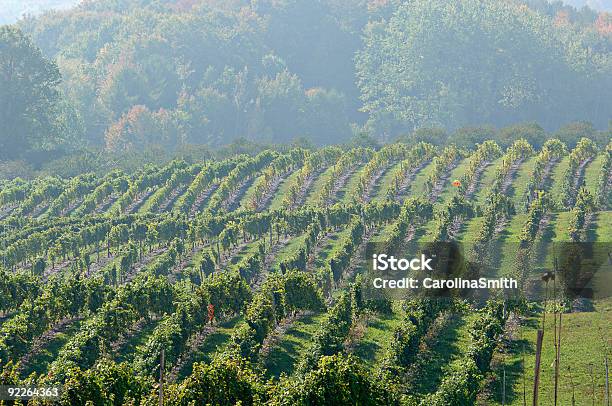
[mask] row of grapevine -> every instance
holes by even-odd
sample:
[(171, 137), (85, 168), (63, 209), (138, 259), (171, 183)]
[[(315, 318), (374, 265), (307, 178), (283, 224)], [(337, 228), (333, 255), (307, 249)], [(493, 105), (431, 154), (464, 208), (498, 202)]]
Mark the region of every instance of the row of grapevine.
[(392, 177), (392, 182), (386, 193), (387, 200), (393, 200), (403, 193), (412, 177), (423, 165), (431, 160), (436, 153), (436, 149), (433, 145), (421, 142), (408, 150), (405, 158), (397, 166), (394, 170)]
[(290, 271), (284, 274), (270, 275), (255, 295), (245, 311), (245, 323), (236, 328), (231, 339), (231, 347), (235, 349), (241, 357), (255, 361), (260, 347), (267, 335), (279, 324), (281, 320), (300, 311), (319, 311), (325, 307), (324, 301), (317, 284), (313, 276), (299, 271)]
[(245, 280), (237, 272), (223, 272), (210, 275), (204, 278), (199, 286), (185, 298), (180, 298), (175, 304), (175, 311), (163, 318), (154, 330), (142, 349), (138, 351), (134, 361), (135, 366), (138, 371), (146, 375), (154, 375), (159, 366), (159, 356), (161, 349), (165, 349), (166, 366), (169, 370), (184, 350), (189, 337), (199, 330), (207, 323), (212, 322), (208, 318), (208, 309), (211, 304), (214, 309), (215, 318), (217, 322), (225, 320), (238, 314), (246, 303), (251, 300), (251, 292)]
[(519, 166), (524, 160), (533, 155), (534, 151), (532, 146), (525, 139), (521, 139), (516, 141), (513, 145), (509, 147), (501, 159), (501, 163), (496, 171), (490, 193), (499, 193), (504, 194), (511, 183), (513, 177)]
[(75, 210), (74, 215), (78, 217), (95, 212), (98, 208), (103, 210), (105, 206), (112, 203), (111, 199), (115, 196), (118, 196), (126, 192), (129, 186), (129, 179), (126, 175), (119, 171), (112, 171), (103, 178), (100, 183), (91, 193), (87, 194), (79, 207)]
[(165, 183), (172, 175), (176, 170), (184, 168), (188, 165), (182, 161), (173, 161), (165, 166), (159, 168), (151, 166), (147, 166), (139, 173), (135, 179), (131, 181), (128, 189), (115, 203), (110, 209), (110, 214), (115, 215), (128, 212), (129, 213), (134, 211), (141, 205), (145, 198), (153, 192), (153, 188), (157, 187)]
[(484, 143), (480, 144), (474, 152), (469, 158), (466, 170), (464, 174), (459, 180), (459, 184), (457, 193), (467, 198), (473, 194), (480, 176), (484, 168), (493, 160), (501, 156), (502, 152), (498, 145), (493, 141), (485, 141)]
[(352, 172), (357, 168), (359, 164), (371, 158), (373, 154), (373, 150), (362, 148), (354, 148), (344, 153), (333, 167), (330, 177), (326, 180), (317, 197), (318, 203), (323, 206), (332, 204), (337, 192), (345, 183)]
[(487, 141), (477, 147), (476, 151), (470, 156), (468, 161), (466, 171), (459, 181), (456, 193), (452, 196), (451, 200), (446, 203), (442, 209), (436, 211), (434, 218), (435, 223), (432, 235), (434, 241), (446, 241), (454, 238), (464, 220), (471, 217), (476, 214), (476, 210), (473, 204), (467, 200), (474, 192), (480, 176), (484, 168), (491, 160), (495, 159), (501, 155), (501, 151), (497, 144), (491, 141)]
[(170, 177), (163, 186), (157, 189), (149, 198), (140, 210), (153, 212), (166, 211), (167, 206), (172, 203), (172, 198), (177, 196), (181, 193), (181, 188), (190, 183), (194, 178), (202, 169), (201, 165), (192, 165), (192, 166), (181, 168), (173, 172)]
[(41, 335), (54, 324), (66, 317), (73, 317), (85, 311), (95, 312), (109, 293), (100, 279), (86, 279), (76, 278), (68, 281), (54, 280), (46, 283), (36, 298), (24, 300), (19, 307), (19, 311), (0, 326), (0, 359), (17, 359), (22, 355), (26, 353), (33, 339)]
[(17, 209), (13, 213), (13, 215), (20, 216), (30, 215), (35, 217), (46, 208), (45, 202), (49, 202), (58, 197), (64, 191), (64, 182), (56, 178), (46, 178), (37, 183), (27, 195), (27, 197), (22, 201)]
[(567, 152), (566, 147), (563, 143), (556, 139), (548, 139), (545, 143), (535, 159), (534, 166), (529, 179), (523, 199), (526, 208), (528, 208), (536, 194), (538, 190), (543, 190), (545, 182), (550, 175), (552, 168)]
[(581, 188), (578, 193), (574, 207), (571, 211), (568, 229), (570, 239), (575, 242), (579, 242), (581, 239), (581, 235), (586, 225), (587, 219), (595, 209), (595, 200), (591, 194), (585, 188)]
[(426, 180), (425, 183), (426, 190), (432, 200), (436, 199), (443, 186), (441, 182), (448, 177), (452, 168), (456, 166), (463, 153), (453, 145), (445, 148), (442, 153), (434, 158), (432, 163), (433, 167)]
[(97, 186), (98, 181), (93, 174), (84, 174), (71, 179), (64, 188), (63, 192), (56, 198), (52, 202), (44, 214), (47, 217), (55, 217), (64, 215), (79, 204), (81, 200)]
[(409, 198), (403, 204), (397, 220), (388, 231), (384, 235), (387, 252), (393, 252), (401, 248), (406, 237), (408, 236), (410, 228), (415, 228), (431, 219), (433, 214), (433, 207), (431, 203), (421, 198)]
[(286, 175), (304, 162), (306, 151), (302, 149), (293, 149), (287, 154), (280, 155), (274, 160), (262, 171), (262, 175), (256, 180), (253, 186), (253, 192), (249, 202), (247, 202), (247, 207), (254, 211), (259, 211), (263, 208), (282, 179)]
[(229, 201), (246, 182), (251, 179), (277, 157), (278, 153), (265, 151), (252, 158), (249, 158), (239, 163), (221, 182), (218, 188), (211, 197), (207, 209), (214, 213), (220, 209), (229, 209), (228, 205)]
[(584, 168), (597, 154), (597, 146), (593, 141), (587, 138), (582, 138), (571, 152), (569, 156), (569, 164), (563, 176), (562, 185), (562, 189), (561, 204), (566, 208), (571, 208), (574, 204), (577, 192), (581, 184)]
[(612, 142), (610, 142), (605, 149), (602, 167), (599, 175), (596, 201), (601, 210), (606, 210), (612, 207)]
[(217, 180), (224, 177), (242, 160), (247, 159), (243, 155), (217, 162), (210, 162), (204, 165), (200, 172), (196, 176), (187, 189), (178, 199), (175, 205), (175, 209), (180, 212), (186, 214), (190, 214), (194, 212), (194, 208), (200, 196)]
[(529, 247), (533, 242), (541, 228), (542, 222), (548, 214), (552, 208), (553, 204), (548, 194), (542, 191), (539, 191), (533, 200), (530, 206), (527, 214), (527, 218), (523, 226), (520, 238), (521, 246), (524, 247)]
[(441, 313), (449, 308), (450, 301), (440, 298), (419, 298), (404, 302), (402, 306), (404, 313), (401, 324), (394, 328), (392, 341), (389, 342), (380, 364), (378, 374), (381, 378), (399, 388), (408, 368), (411, 364), (412, 365), (419, 353), (421, 340), (432, 324)]
[(336, 162), (342, 154), (342, 150), (337, 147), (326, 147), (311, 153), (307, 156), (302, 167), (297, 174), (288, 188), (283, 203), (284, 207), (289, 208), (296, 208), (299, 203), (304, 199), (308, 187), (312, 184), (314, 177), (330, 165)]
[(498, 337), (502, 334), (506, 319), (503, 302), (488, 302), (486, 307), (480, 311), (480, 316), (474, 320), (469, 329), (470, 337), (469, 347), (463, 356), (445, 376), (437, 391), (423, 399), (419, 405), (424, 406), (470, 405), (474, 404), (484, 376), (489, 370), (492, 357), (497, 344)]
[(367, 203), (372, 192), (373, 187), (384, 171), (399, 160), (405, 159), (407, 151), (407, 147), (403, 144), (396, 143), (387, 145), (376, 152), (360, 172), (357, 187), (353, 192), (352, 200), (356, 202)]

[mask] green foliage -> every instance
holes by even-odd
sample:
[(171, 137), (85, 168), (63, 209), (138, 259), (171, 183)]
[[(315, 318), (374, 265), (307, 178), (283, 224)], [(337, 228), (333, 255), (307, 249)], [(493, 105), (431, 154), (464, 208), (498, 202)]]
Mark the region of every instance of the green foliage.
[[(194, 404), (209, 405), (232, 405), (236, 404), (249, 405), (259, 404), (266, 396), (265, 389), (263, 384), (248, 362), (236, 357), (221, 356), (216, 358), (209, 364), (198, 363), (194, 365), (192, 374), (180, 384), (170, 386), (166, 393), (167, 405), (185, 406)], [(149, 405), (155, 405), (159, 403), (156, 394), (152, 393), (144, 404)]]
[[(499, 126), (514, 122), (537, 120), (546, 127), (556, 126), (570, 117), (580, 116), (604, 126), (609, 118), (604, 114), (588, 107), (599, 103), (597, 95), (601, 89), (611, 89), (609, 57), (603, 51), (594, 59), (586, 59), (576, 53), (576, 48), (585, 50), (600, 40), (574, 33), (571, 27), (555, 26), (551, 19), (512, 2), (467, 0), (456, 2), (420, 0), (409, 2), (400, 2), (388, 19), (370, 23), (365, 30), (364, 47), (358, 53), (356, 64), (358, 82), (364, 103), (363, 109), (369, 113), (368, 125), (375, 133), (396, 134), (421, 126), (441, 126), (449, 128), (492, 122)], [(539, 146), (544, 141), (542, 130), (522, 134)], [(567, 86), (558, 86), (560, 76)]]
[(12, 26), (0, 26), (0, 160), (21, 158), (33, 150), (48, 150), (54, 148), (62, 139), (61, 127), (58, 122), (60, 114), (59, 105), (59, 85), (61, 78), (57, 65), (44, 57), (42, 53), (22, 31)]
[(390, 391), (379, 382), (374, 380), (370, 376), (353, 356), (338, 355), (322, 356), (315, 368), (309, 372), (297, 382), (286, 382), (277, 389), (278, 395), (271, 401), (271, 405), (346, 405), (350, 404), (359, 405), (396, 405), (400, 403)]

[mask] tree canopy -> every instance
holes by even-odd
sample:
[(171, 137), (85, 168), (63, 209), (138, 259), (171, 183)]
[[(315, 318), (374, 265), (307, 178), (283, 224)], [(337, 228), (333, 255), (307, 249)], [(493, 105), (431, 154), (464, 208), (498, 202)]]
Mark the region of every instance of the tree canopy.
[(389, 19), (370, 23), (365, 30), (364, 48), (357, 53), (357, 73), (365, 111), (369, 113), (369, 124), (374, 131), (395, 134), (418, 127), (435, 125), (452, 128), (480, 123), (491, 123), (498, 126), (525, 121), (536, 121), (548, 129), (568, 121), (586, 119), (605, 127), (611, 108), (607, 96), (612, 90), (612, 68), (608, 42), (555, 22), (545, 16), (513, 2), (466, 0), (451, 2), (440, 0), (416, 0), (399, 4)]
[[(264, 0), (256, 1), (178, 0), (91, 0), (65, 11), (24, 18), (14, 27), (2, 27), (1, 41), (3, 122), (0, 131), (1, 159), (23, 159), (33, 152), (87, 148), (112, 153), (135, 153), (143, 150), (184, 151), (197, 144), (219, 149), (240, 139), (247, 151), (252, 144), (285, 144), (304, 139), (315, 145), (365, 141), (364, 135), (383, 143), (398, 136), (439, 143), (453, 141), (464, 146), (489, 138), (490, 134), (513, 135), (518, 127), (527, 130), (535, 145), (541, 145), (546, 134), (567, 126), (559, 135), (577, 141), (576, 129), (598, 131), (607, 127), (612, 108), (608, 94), (612, 93), (611, 19), (608, 13), (539, 0), (379, 1), (353, 0)], [(499, 142), (507, 146), (517, 137)], [(506, 133), (496, 129), (512, 126)]]

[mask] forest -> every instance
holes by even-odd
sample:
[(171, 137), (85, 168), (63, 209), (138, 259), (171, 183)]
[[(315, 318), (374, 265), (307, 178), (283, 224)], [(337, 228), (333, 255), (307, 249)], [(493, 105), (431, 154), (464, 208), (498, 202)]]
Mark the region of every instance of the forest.
[(0, 158), (4, 177), (55, 173), (67, 161), (76, 168), (66, 177), (86, 170), (107, 171), (98, 161), (132, 161), (132, 155), (170, 158), (185, 156), (191, 149), (215, 151), (236, 143), (249, 151), (251, 143), (266, 146), (281, 144), (313, 145), (344, 144), (367, 136), (381, 142), (410, 137), (417, 130), (436, 130), (467, 137), (455, 143), (470, 146), (485, 139), (497, 139), (517, 125), (532, 127), (539, 140), (551, 136), (564, 140), (569, 132), (573, 140), (599, 132), (604, 141), (610, 134), (612, 71), (610, 47), (612, 20), (610, 13), (538, 0), (397, 1), (337, 0), (227, 1), (205, 0), (89, 0), (68, 11), (53, 11), (0, 28), (0, 99)]
[[(124, 406), (147, 405), (386, 405), (403, 406), (610, 405), (609, 368), (612, 344), (612, 94), (612, 16), (602, 1), (578, 8), (555, 0), (83, 0), (73, 7), (28, 15), (0, 27), (0, 405)], [(518, 281), (521, 296), (493, 288), (481, 296), (425, 294), (391, 298), (370, 296), (369, 267), (372, 247), (407, 253), (416, 246), (433, 253), (447, 245), (466, 260), (459, 275), (476, 278), (484, 272)], [(7, 388), (24, 388), (25, 396), (8, 398)], [(54, 7), (62, 2), (44, 1), (32, 5)]]

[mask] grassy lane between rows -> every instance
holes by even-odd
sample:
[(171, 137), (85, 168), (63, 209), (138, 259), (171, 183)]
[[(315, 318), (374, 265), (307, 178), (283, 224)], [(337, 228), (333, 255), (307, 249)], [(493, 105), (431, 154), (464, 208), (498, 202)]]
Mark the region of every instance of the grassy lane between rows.
[[(605, 371), (604, 364), (604, 353), (609, 355), (612, 344), (612, 300), (595, 302), (595, 312), (563, 313), (561, 333), (561, 353), (558, 398), (558, 405), (572, 405), (572, 394), (576, 405), (604, 404)], [(506, 405), (523, 406), (523, 387), (524, 383), (526, 404), (532, 404), (536, 338), (538, 326), (541, 322), (541, 314), (537, 313), (523, 319), (520, 330), (512, 332), (512, 339), (508, 346), (508, 353), (495, 355), (498, 362), (495, 371), (500, 378), (506, 370)], [(552, 315), (547, 315), (542, 355), (539, 397), (539, 405), (550, 405), (554, 404), (554, 362), (555, 354)], [(501, 405), (502, 382), (499, 382), (491, 404)]]

